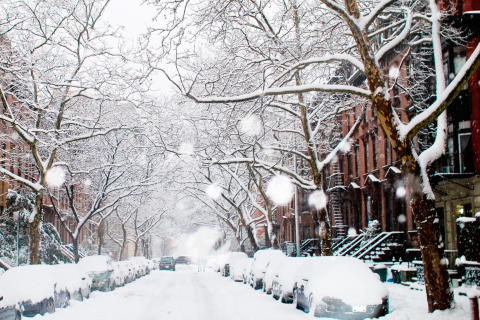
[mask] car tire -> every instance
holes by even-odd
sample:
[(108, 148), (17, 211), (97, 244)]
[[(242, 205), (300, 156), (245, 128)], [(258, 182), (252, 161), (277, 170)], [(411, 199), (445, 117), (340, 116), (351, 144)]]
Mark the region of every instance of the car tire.
[(65, 296), (65, 300), (63, 305), (62, 307), (64, 308), (68, 306), (69, 304), (70, 299), (71, 301), (71, 296), (69, 292), (67, 291)]
[(301, 309), (298, 303), (298, 293), (296, 287), (293, 292), (293, 306), (297, 309)]
[(47, 300), (46, 307), (46, 313), (54, 313), (55, 311), (55, 303), (53, 298), (51, 298)]
[(283, 291), (283, 287), (281, 286), (280, 285), (279, 292), (279, 299), (282, 303), (286, 303), (286, 299), (285, 299)]
[(20, 320), (22, 319), (22, 315), (20, 311), (17, 310), (15, 313), (15, 320)]

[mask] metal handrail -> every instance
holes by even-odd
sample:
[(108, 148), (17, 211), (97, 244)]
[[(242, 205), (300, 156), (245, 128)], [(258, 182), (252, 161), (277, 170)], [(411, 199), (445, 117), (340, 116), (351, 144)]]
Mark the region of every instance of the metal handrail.
[[(379, 236), (382, 234), (384, 234), (384, 236), (379, 240), (375, 243), (369, 247), (368, 247), (366, 251), (361, 254), (357, 257), (360, 259), (370, 252), (388, 238), (393, 235), (398, 234), (403, 234), (403, 232), (399, 231), (394, 231), (390, 232), (386, 232), (380, 234)], [(362, 250), (367, 246), (373, 242), (378, 238), (378, 236), (361, 248), (351, 256), (354, 257)]]
[(363, 239), (364, 235), (363, 234), (356, 237), (358, 238), (355, 239), (344, 247), (345, 248), (340, 249), (337, 253), (338, 256), (343, 256), (349, 252), (353, 249), (354, 249), (357, 244)]

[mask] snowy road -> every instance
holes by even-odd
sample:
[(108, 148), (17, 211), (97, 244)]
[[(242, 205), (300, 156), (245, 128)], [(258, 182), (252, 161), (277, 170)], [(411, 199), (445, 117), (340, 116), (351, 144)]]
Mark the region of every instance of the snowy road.
[[(306, 314), (299, 310), (294, 309), (292, 305), (280, 303), (259, 290), (254, 290), (248, 286), (223, 277), (213, 272), (197, 273), (196, 266), (179, 268), (176, 272), (166, 271), (154, 271), (150, 274), (112, 292), (93, 292), (90, 298), (82, 302), (73, 301), (71, 305), (64, 309), (57, 309), (56, 313), (33, 317), (37, 320), (98, 320), (160, 320), (226, 320), (313, 319), (310, 315)], [(470, 315), (467, 298), (456, 296), (457, 304), (457, 310), (431, 314), (427, 314), (426, 296), (424, 292), (410, 290), (400, 285), (388, 284), (390, 295), (390, 307), (391, 313), (382, 319), (387, 320), (454, 320), (470, 319)]]
[(112, 292), (93, 292), (90, 298), (82, 302), (73, 302), (71, 306), (64, 309), (57, 309), (56, 313), (43, 316), (37, 316), (33, 319), (55, 320), (59, 319), (78, 320), (94, 320), (98, 319), (107, 320), (155, 320), (160, 319), (165, 320), (176, 319), (194, 320), (257, 319), (262, 320), (275, 318), (279, 320), (297, 318), (295, 319), (311, 318), (307, 315), (295, 309), (290, 305), (284, 305), (261, 292), (253, 290), (248, 286), (210, 272), (196, 273), (196, 265), (192, 268), (187, 267), (174, 272), (168, 271), (154, 271), (150, 274)]

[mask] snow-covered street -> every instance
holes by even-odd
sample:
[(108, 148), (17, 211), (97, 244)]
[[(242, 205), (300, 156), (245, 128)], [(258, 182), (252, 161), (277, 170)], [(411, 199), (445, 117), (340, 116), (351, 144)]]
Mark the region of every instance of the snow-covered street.
[[(189, 319), (213, 320), (228, 319), (273, 319), (277, 320), (288, 319), (311, 319), (311, 315), (295, 309), (291, 304), (282, 304), (260, 290), (254, 290), (250, 287), (240, 282), (236, 282), (208, 270), (204, 273), (198, 273), (195, 265), (178, 268), (176, 272), (155, 270), (150, 274), (111, 292), (92, 292), (91, 297), (82, 302), (71, 301), (71, 305), (63, 309), (57, 309), (55, 313), (42, 316), (38, 315), (32, 319), (54, 320), (59, 319), (79, 320), (92, 319), (112, 320), (157, 319)], [(456, 295), (457, 308), (452, 311), (428, 314), (425, 293), (420, 291), (413, 291), (404, 286), (393, 284), (387, 284), (390, 292), (390, 313), (382, 319), (389, 320), (411, 320), (415, 319), (428, 320), (453, 320), (470, 319), (469, 303), (467, 298)]]

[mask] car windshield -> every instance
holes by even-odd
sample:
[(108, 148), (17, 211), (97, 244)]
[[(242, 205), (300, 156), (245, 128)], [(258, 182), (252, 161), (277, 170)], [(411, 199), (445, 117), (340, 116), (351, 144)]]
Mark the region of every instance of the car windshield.
[(164, 257), (160, 260), (163, 262), (172, 262), (173, 260), (173, 258), (171, 257)]

